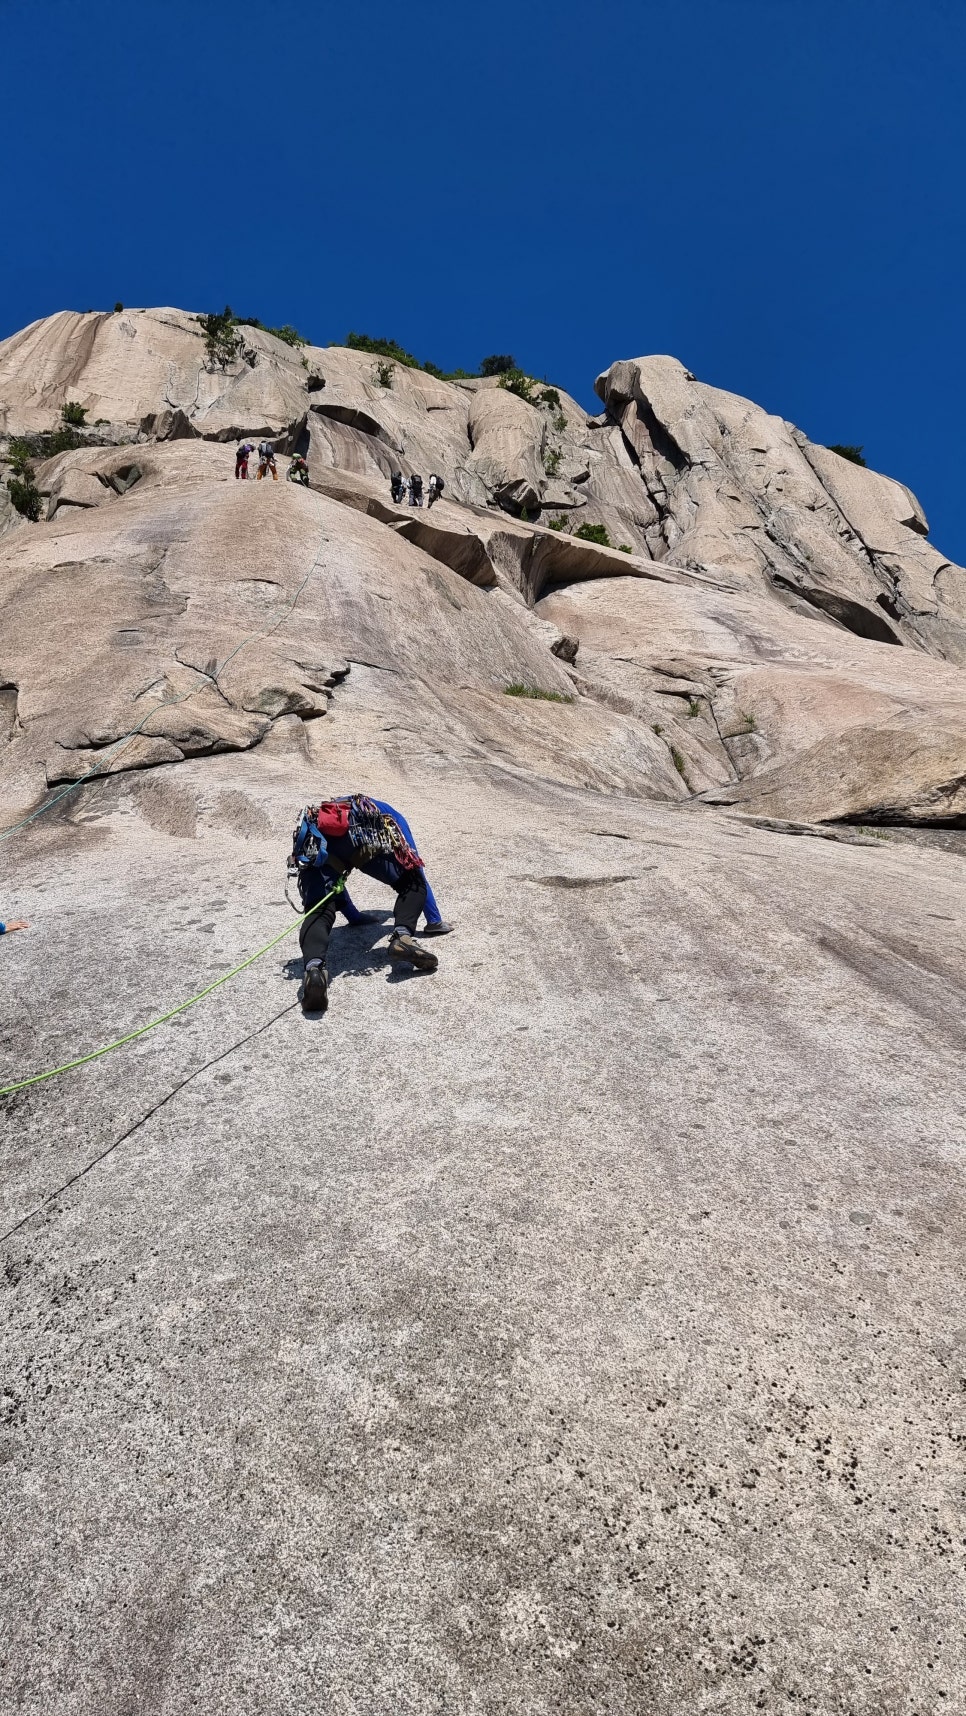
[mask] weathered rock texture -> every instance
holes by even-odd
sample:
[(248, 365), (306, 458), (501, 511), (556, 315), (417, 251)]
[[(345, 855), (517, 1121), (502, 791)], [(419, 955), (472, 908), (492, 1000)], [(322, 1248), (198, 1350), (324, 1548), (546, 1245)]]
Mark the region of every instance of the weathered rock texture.
[[(962, 664), (966, 655), (966, 575), (929, 545), (922, 508), (902, 484), (852, 465), (740, 398), (700, 385), (671, 357), (617, 363), (597, 381), (605, 414), (590, 419), (570, 397), (528, 404), (491, 380), (448, 383), (397, 364), (383, 387), (374, 358), (345, 348), (293, 348), (261, 330), (242, 329), (246, 349), (229, 372), (208, 365), (197, 319), (171, 309), (49, 318), (0, 345), (0, 414), (8, 432), (50, 428), (63, 401), (75, 397), (115, 440), (123, 428), (149, 450), (96, 445), (58, 456), (38, 473), (56, 535), (46, 540), (20, 524), (9, 544), (7, 676), (19, 688), (23, 739), (8, 759), (27, 792), (90, 766), (92, 751), (124, 729), (141, 668), (156, 701), (182, 696), (194, 671), (187, 635), (214, 597), (226, 639), (252, 619), (250, 589), (284, 587), (242, 567), (310, 547), (314, 503), (285, 494), (271, 516), (232, 480), (228, 453), (197, 443), (271, 432), (283, 448), (305, 451), (315, 489), (377, 523), (353, 526), (363, 584), (375, 562), (443, 573), (517, 601), (484, 603), (483, 632), (504, 641), (498, 654), (465, 641), (474, 679), (501, 693), (506, 674), (581, 698), (563, 771), (581, 773), (582, 723), (595, 727), (591, 775), (645, 795), (713, 795), (774, 816), (954, 822), (966, 813)], [(54, 560), (71, 567), (69, 601), (100, 611), (133, 575), (144, 593), (161, 560), (143, 547), (146, 530), (177, 569), (175, 600), (191, 607), (180, 663), (169, 660), (167, 618), (155, 613), (155, 658), (137, 610), (121, 627), (129, 665), (115, 678), (109, 626), (98, 637), (107, 688), (79, 648), (58, 706), (74, 719), (58, 727), (35, 605)], [(124, 765), (261, 740), (278, 715), (313, 712), (292, 688), (306, 677), (291, 643), (295, 620), (272, 633), (278, 685), (256, 711), (221, 681), (191, 695), (189, 713), (151, 716), (144, 741), (124, 752)], [(408, 660), (419, 684), (433, 685), (441, 663), (464, 660), (431, 618), (437, 602), (406, 619)], [(392, 469), (444, 475), (447, 495), (432, 511), (393, 508), (386, 487)], [(549, 637), (523, 609), (536, 611), (584, 648), (565, 688)], [(356, 608), (346, 651), (372, 652), (373, 596)], [(575, 536), (580, 521), (604, 526), (611, 548)], [(596, 728), (610, 722), (612, 759), (603, 763)], [(211, 577), (212, 553), (239, 575)], [(310, 590), (298, 618), (315, 615)]]
[[(295, 812), (316, 793), (368, 789), (410, 813), (453, 934), (433, 979), (387, 979), (384, 921), (333, 936), (331, 1012), (310, 1022), (297, 1010), (295, 937), (174, 1022), (75, 1073), (1, 1099), (0, 1418), (4, 1710), (59, 1716), (436, 1713), (895, 1716), (964, 1706), (962, 1481), (963, 856), (966, 822), (966, 574), (931, 549), (919, 503), (897, 482), (851, 466), (745, 401), (698, 384), (670, 357), (617, 364), (600, 378), (601, 416), (397, 367), (387, 388), (365, 353), (289, 346), (253, 329), (233, 372), (210, 371), (191, 316), (160, 310), (51, 318), (0, 344), (0, 410), (6, 434), (53, 428), (66, 398), (104, 420), (87, 444), (37, 467), (44, 521), (0, 513), (1, 916), (30, 916), (31, 932), (1, 942), (0, 1084), (92, 1050), (199, 991), (285, 927), (281, 869)], [(308, 457), (312, 487), (234, 481), (231, 439), (265, 432)], [(390, 470), (442, 473), (446, 497), (430, 511), (391, 505)], [(576, 537), (582, 520), (605, 528), (611, 548)]]

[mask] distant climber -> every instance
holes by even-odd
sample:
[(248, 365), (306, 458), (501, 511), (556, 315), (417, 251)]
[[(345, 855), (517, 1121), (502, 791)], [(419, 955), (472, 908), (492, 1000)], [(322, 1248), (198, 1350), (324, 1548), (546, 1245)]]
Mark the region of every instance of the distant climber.
[(434, 473), (430, 475), (428, 490), (428, 505), (430, 509), (435, 501), (441, 498), (445, 486), (443, 478)]
[[(400, 824), (404, 820), (362, 794), (306, 807), (295, 830), (290, 865), (297, 873), (300, 894), (306, 912), (323, 900), (338, 880), (355, 868), (395, 890), (394, 927), (387, 952), (392, 963), (431, 973), (437, 969), (437, 957), (414, 940), (420, 913), (428, 912), (429, 896), (423, 861)], [(337, 895), (323, 903), (299, 928), (305, 970), (300, 998), (306, 1012), (324, 1012), (328, 1004), (328, 985), (325, 960), (332, 927), (341, 900), (352, 923), (368, 921), (343, 895)], [(446, 933), (451, 926), (442, 924), (433, 900), (437, 926), (431, 933)]]
[(248, 464), (251, 453), (254, 449), (251, 443), (243, 442), (237, 450), (236, 455), (235, 475), (236, 479), (248, 480)]
[(272, 443), (266, 440), (259, 443), (258, 451), (259, 461), (257, 480), (261, 480), (270, 469), (274, 481), (278, 481), (278, 476), (276, 464), (274, 447)]
[(309, 473), (307, 463), (303, 456), (296, 454), (292, 459), (287, 472), (287, 481), (309, 487)]
[(395, 471), (391, 472), (390, 487), (391, 498), (394, 504), (399, 505), (403, 503), (405, 492), (405, 483), (401, 472)]
[(423, 502), (423, 486), (421, 474), (412, 474), (408, 479), (409, 506), (422, 508)]
[(0, 921), (0, 936), (28, 928), (29, 924), (28, 920), (13, 920), (6, 924)]

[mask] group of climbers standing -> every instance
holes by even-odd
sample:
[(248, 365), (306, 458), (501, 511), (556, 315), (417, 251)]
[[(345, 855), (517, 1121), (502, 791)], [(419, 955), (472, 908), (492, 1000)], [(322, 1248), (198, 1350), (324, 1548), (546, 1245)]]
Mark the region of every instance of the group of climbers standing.
[[(270, 472), (277, 482), (277, 472), (273, 442), (262, 440), (258, 445), (258, 467), (257, 476), (259, 480)], [(254, 444), (244, 441), (239, 446), (236, 452), (235, 475), (236, 479), (247, 480), (249, 460), (255, 449)]]
[[(405, 505), (407, 498), (410, 507), (422, 508), (424, 503), (424, 488), (422, 475), (414, 472), (406, 479), (400, 471), (392, 471), (390, 481), (390, 493), (394, 505)], [(257, 481), (271, 474), (273, 481), (278, 481), (274, 444), (268, 440), (262, 440), (258, 445)], [(244, 440), (236, 449), (235, 478), (246, 481), (249, 474), (249, 461), (255, 449), (254, 444)], [(294, 454), (286, 474), (288, 481), (309, 487), (309, 473), (305, 458), (300, 454)], [(442, 476), (435, 472), (430, 475), (426, 495), (429, 509), (442, 497), (446, 485)]]
[[(390, 492), (393, 503), (397, 505), (405, 504), (405, 498), (408, 493), (408, 502), (411, 507), (423, 507), (423, 480), (421, 475), (417, 473), (412, 474), (405, 480), (401, 472), (393, 470), (390, 481)], [(443, 478), (435, 473), (430, 475), (428, 489), (428, 504), (431, 509), (435, 501), (441, 498), (445, 485)]]
[[(278, 480), (274, 444), (268, 440), (262, 440), (258, 446), (258, 460), (257, 481), (271, 473), (274, 482)], [(296, 453), (292, 458), (287, 474), (287, 480), (305, 486), (309, 486), (309, 476), (307, 464), (303, 456)], [(247, 480), (249, 459), (255, 450), (254, 444), (243, 441), (236, 450), (235, 475), (236, 479)]]

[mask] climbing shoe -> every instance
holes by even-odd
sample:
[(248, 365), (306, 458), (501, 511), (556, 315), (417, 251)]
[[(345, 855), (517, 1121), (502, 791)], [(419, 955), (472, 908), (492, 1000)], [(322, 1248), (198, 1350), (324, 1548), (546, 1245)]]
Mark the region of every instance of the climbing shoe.
[(306, 967), (299, 997), (304, 1011), (322, 1013), (328, 1008), (328, 987), (326, 970), (321, 964), (313, 963)]
[(423, 937), (444, 935), (452, 933), (454, 926), (442, 920), (433, 923), (427, 922), (422, 932)]
[(388, 956), (394, 963), (410, 965), (421, 971), (436, 972), (438, 965), (438, 959), (433, 953), (422, 947), (410, 934), (403, 932), (397, 932), (391, 937), (388, 948)]

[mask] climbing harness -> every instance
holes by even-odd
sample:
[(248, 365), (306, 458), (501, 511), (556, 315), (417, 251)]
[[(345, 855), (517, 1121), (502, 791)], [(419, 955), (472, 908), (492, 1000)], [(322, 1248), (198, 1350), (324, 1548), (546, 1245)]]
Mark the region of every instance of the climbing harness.
[[(147, 1024), (87, 1054), (56, 1067), (0, 1088), (0, 1097), (48, 1080), (68, 1071), (81, 1067), (144, 1035), (198, 1003), (262, 957), (286, 937), (295, 925), (289, 924), (276, 936), (239, 964), (194, 995)], [(345, 877), (339, 877), (328, 893), (307, 911), (300, 914), (297, 922), (304, 922), (345, 888)]]

